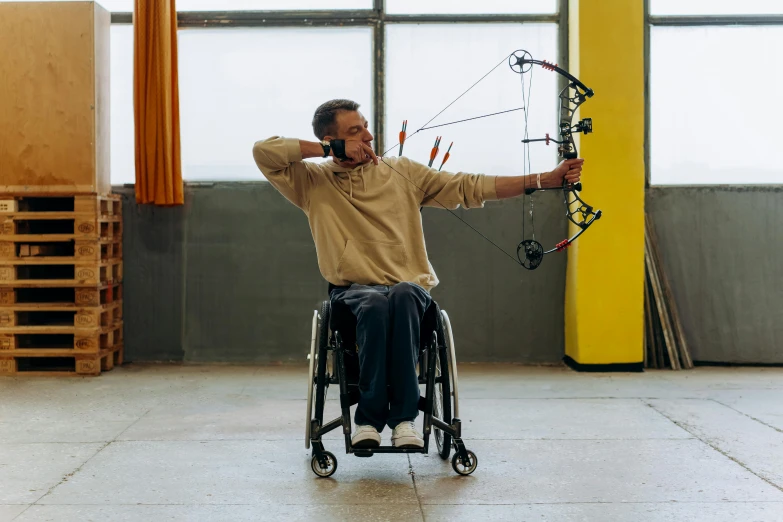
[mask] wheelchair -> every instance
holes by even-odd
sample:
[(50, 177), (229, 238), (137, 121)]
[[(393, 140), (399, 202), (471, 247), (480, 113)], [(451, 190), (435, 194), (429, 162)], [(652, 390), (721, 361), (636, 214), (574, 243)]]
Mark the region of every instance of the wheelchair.
[[(448, 460), (452, 447), (455, 451), (451, 463), (455, 472), (461, 475), (469, 475), (475, 471), (478, 462), (475, 454), (466, 448), (461, 436), (461, 422), (459, 418), (458, 381), (453, 334), (448, 316), (433, 300), (422, 318), (418, 370), (419, 385), (425, 385), (425, 395), (419, 398), (418, 408), (423, 414), (423, 448), (397, 448), (393, 446), (381, 446), (373, 448), (353, 448), (351, 440), (352, 424), (350, 408), (359, 402), (359, 369), (358, 346), (356, 342), (356, 319), (347, 305), (326, 300), (313, 314), (307, 390), (307, 410), (305, 440), (307, 450), (312, 447), (311, 469), (319, 477), (330, 477), (337, 469), (337, 460), (334, 454), (325, 450), (322, 439), (324, 435), (341, 427), (345, 438), (345, 453), (368, 458), (380, 453), (429, 453), (430, 434), (434, 436), (438, 454), (444, 460)], [(341, 416), (328, 422), (324, 421), (324, 408), (329, 385), (337, 385), (339, 389)]]

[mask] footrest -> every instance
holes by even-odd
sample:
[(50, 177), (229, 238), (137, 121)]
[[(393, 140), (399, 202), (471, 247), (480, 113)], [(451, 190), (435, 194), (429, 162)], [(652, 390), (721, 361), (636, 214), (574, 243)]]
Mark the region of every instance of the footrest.
[(355, 449), (354, 452), (355, 456), (365, 458), (371, 457), (374, 455), (373, 454), (372, 450), (360, 449)]
[(373, 448), (352, 448), (352, 453), (359, 457), (370, 457), (377, 453), (426, 453), (426, 447), (418, 448), (399, 448), (392, 446), (380, 446)]

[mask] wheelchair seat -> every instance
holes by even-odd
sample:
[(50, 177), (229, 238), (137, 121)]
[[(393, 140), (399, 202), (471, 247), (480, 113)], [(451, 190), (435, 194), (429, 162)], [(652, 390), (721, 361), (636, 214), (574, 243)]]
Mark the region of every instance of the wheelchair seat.
[[(357, 320), (349, 306), (342, 302), (330, 300), (330, 304), (329, 327), (332, 332), (339, 332), (344, 346), (353, 346), (357, 345), (356, 336)], [(440, 316), (441, 318), (440, 310), (436, 301), (432, 298), (430, 304), (425, 311), (420, 324), (420, 347), (425, 345), (431, 338), (433, 331), (440, 333), (441, 329)], [(330, 285), (329, 294), (333, 286)]]

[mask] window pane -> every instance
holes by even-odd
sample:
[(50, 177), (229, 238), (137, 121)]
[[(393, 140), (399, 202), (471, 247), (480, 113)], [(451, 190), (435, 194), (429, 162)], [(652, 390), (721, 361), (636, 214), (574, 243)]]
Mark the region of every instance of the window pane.
[(557, 0), (483, 0), (479, 2), (472, 2), (464, 1), (456, 2), (452, 0), (386, 0), (386, 9), (388, 14), (549, 14), (557, 12)]
[[(133, 0), (97, 0), (97, 3), (110, 12), (131, 12), (133, 9)], [(11, 1), (25, 2), (38, 1), (41, 0), (9, 0)], [(73, 0), (46, 0), (49, 1), (75, 1)], [(0, 0), (1, 3), (8, 0)]]
[(133, 27), (129, 25), (111, 25), (111, 31), (110, 94), (111, 120), (110, 130), (111, 134), (111, 184), (118, 184), (135, 183), (134, 121), (133, 94)]
[[(231, 11), (254, 10), (314, 10), (373, 9), (372, 0), (334, 0), (327, 2), (320, 0), (187, 0), (177, 0), (176, 6), (178, 11)], [(133, 12), (134, 0), (96, 0), (96, 2), (110, 12)], [(11, 0), (27, 2), (41, 0)], [(51, 1), (75, 1), (73, 0), (47, 0)], [(0, 0), (1, 3), (9, 0)]]
[[(450, 143), (454, 142), (450, 158), (444, 169), (453, 172), (459, 171), (497, 175), (519, 175), (523, 173), (523, 150), (524, 112), (518, 111), (424, 131), (413, 137), (414, 132), (502, 60), (502, 64), (475, 87), (429, 125), (435, 125), (518, 107), (523, 105), (521, 77), (510, 69), (504, 57), (523, 46), (536, 58), (554, 62), (557, 55), (557, 24), (489, 24), (407, 25), (387, 26), (387, 94), (385, 151), (397, 143), (402, 121), (408, 119), (407, 135), (411, 138), (404, 146), (403, 155), (426, 165), (436, 136), (442, 136), (439, 156), (433, 165), (438, 167)], [(558, 130), (557, 110), (558, 75), (538, 67), (532, 69), (532, 88), (528, 125), (530, 138), (543, 137), (547, 132), (556, 137)], [(532, 172), (540, 172), (551, 169), (557, 162), (555, 147), (540, 143), (530, 144)], [(529, 73), (524, 75), (526, 88), (531, 86)], [(388, 155), (397, 155), (399, 149), (395, 146)]]
[[(302, 28), (224, 29), (183, 30), (179, 32), (181, 126), (183, 177), (189, 180), (263, 179), (252, 158), (252, 146), (255, 141), (278, 135), (316, 141), (311, 124), (313, 114), (318, 105), (332, 98), (350, 98), (361, 104), (361, 110), (368, 120), (372, 120), (371, 28)], [(347, 66), (336, 69), (333, 59), (320, 59), (317, 49), (340, 49), (340, 61)]]
[(746, 15), (783, 14), (783, 2), (779, 0), (656, 0), (650, 0), (650, 14), (655, 15)]
[(352, 9), (372, 9), (372, 0), (334, 0), (327, 2), (320, 0), (233, 0), (229, 1), (221, 0), (177, 0), (177, 11), (214, 11), (237, 10), (327, 10)]
[(650, 90), (651, 182), (655, 184), (722, 184), (783, 183), (783, 168), (773, 153), (780, 148), (779, 122), (783, 120), (783, 106), (774, 94), (778, 85), (783, 84), (783, 69), (769, 65), (779, 62), (779, 49), (783, 48), (783, 26), (756, 27), (652, 27), (651, 33)]

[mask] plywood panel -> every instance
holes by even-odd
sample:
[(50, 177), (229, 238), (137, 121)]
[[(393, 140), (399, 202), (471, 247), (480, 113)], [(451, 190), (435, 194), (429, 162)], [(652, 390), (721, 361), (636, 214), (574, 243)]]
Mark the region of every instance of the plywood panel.
[(95, 174), (97, 186), (97, 192), (104, 194), (111, 192), (110, 177), (110, 33), (111, 16), (109, 11), (94, 3), (94, 21), (95, 85), (96, 107), (95, 134), (95, 145), (96, 161)]
[(0, 3), (0, 91), (0, 192), (105, 192), (109, 189), (108, 170), (109, 16), (104, 9), (93, 2), (50, 2)]

